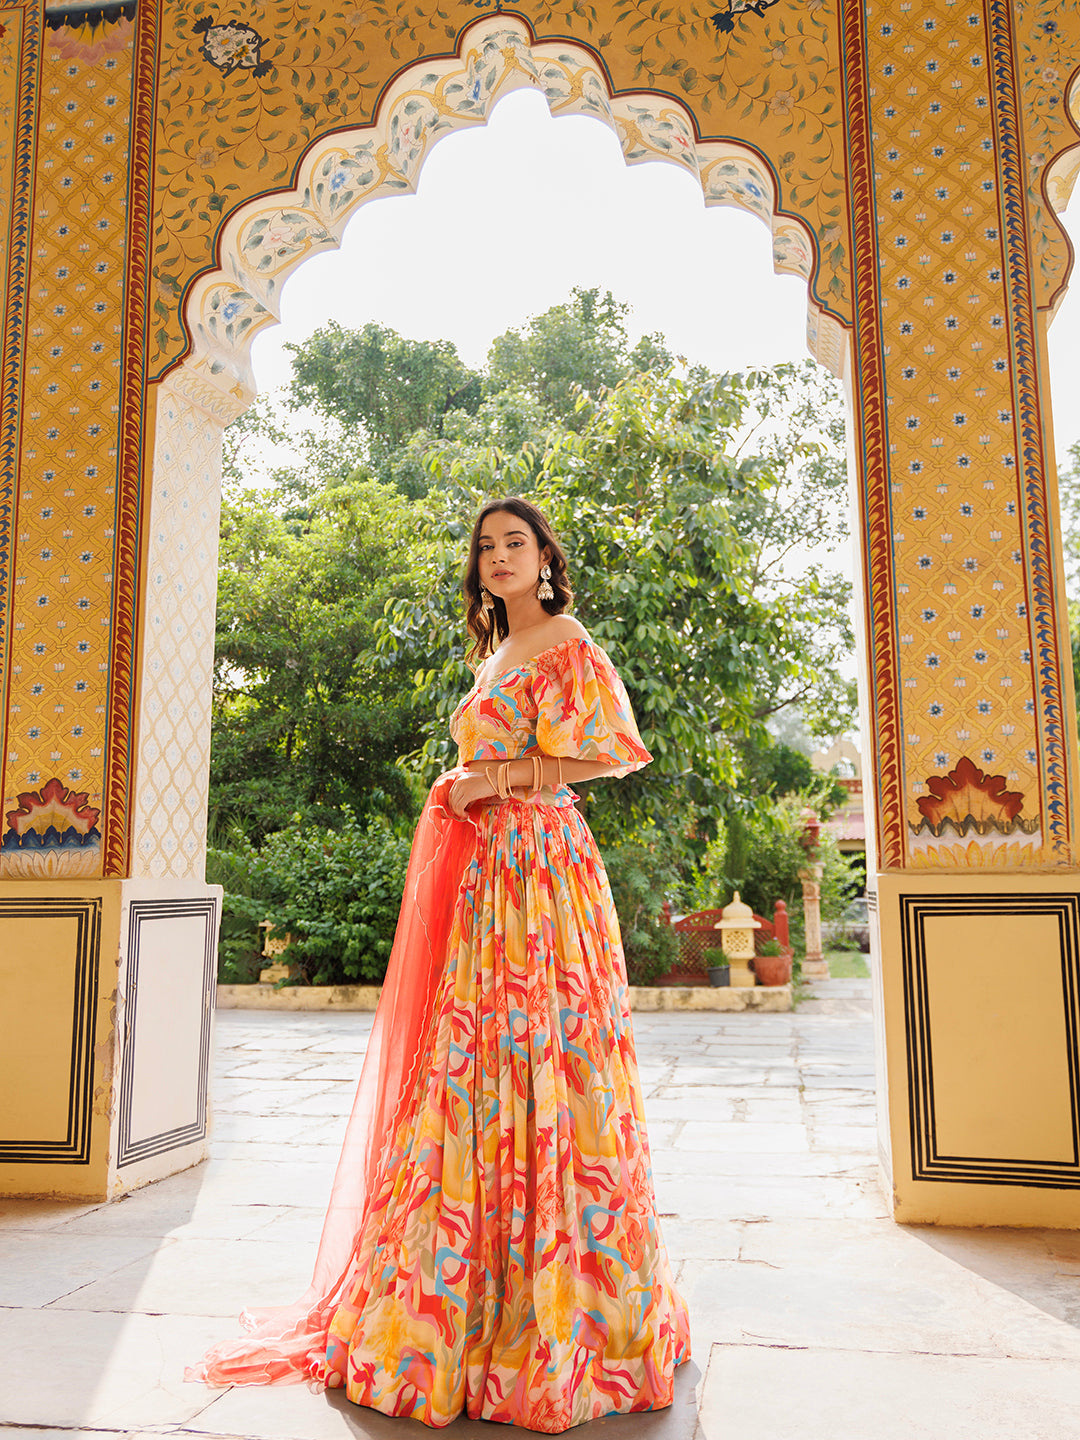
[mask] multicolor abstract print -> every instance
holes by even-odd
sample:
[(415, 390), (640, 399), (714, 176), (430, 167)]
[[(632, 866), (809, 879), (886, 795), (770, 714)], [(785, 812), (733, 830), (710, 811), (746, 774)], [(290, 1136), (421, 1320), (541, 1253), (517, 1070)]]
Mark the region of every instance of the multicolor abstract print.
[[(311, 1356), (312, 1375), (359, 1403), (442, 1427), (461, 1413), (552, 1433), (606, 1414), (670, 1405), (674, 1370), (689, 1354), (687, 1311), (675, 1290), (657, 1219), (618, 924), (601, 858), (568, 790), (549, 797), (482, 806), (478, 844), (462, 881), (428, 1033), (426, 1060), (384, 1160), (344, 1296), (330, 1324), (325, 1354)], [(455, 713), (452, 729), (464, 760), (530, 751), (608, 761), (619, 774), (648, 763), (624, 689), (602, 650), (576, 639), (474, 689)]]

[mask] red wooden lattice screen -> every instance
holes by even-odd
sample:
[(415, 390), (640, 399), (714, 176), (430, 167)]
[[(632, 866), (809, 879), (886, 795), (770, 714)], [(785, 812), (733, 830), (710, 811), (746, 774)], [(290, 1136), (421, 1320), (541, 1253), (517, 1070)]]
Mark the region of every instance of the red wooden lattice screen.
[[(664, 915), (667, 922), (672, 924), (679, 938), (679, 959), (669, 972), (657, 979), (656, 984), (707, 984), (706, 950), (721, 948), (722, 933), (714, 927), (722, 918), (722, 909), (710, 909), (683, 916), (675, 921), (670, 921), (670, 907), (665, 904)], [(755, 951), (760, 954), (763, 945), (774, 938), (778, 941), (784, 954), (792, 954), (786, 905), (782, 899), (775, 902), (773, 921), (759, 915), (754, 915), (761, 928), (755, 931)]]

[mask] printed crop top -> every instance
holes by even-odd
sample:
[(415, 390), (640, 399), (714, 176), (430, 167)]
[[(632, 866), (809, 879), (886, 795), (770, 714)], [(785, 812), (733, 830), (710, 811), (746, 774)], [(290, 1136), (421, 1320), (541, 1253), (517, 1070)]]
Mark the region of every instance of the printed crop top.
[(648, 764), (652, 757), (641, 742), (626, 691), (607, 654), (589, 639), (577, 638), (560, 643), (523, 663), (475, 686), (461, 701), (450, 720), (450, 734), (458, 745), (461, 764), (474, 760), (514, 759), (538, 749), (548, 755), (591, 760), (612, 765), (612, 775), (621, 777)]

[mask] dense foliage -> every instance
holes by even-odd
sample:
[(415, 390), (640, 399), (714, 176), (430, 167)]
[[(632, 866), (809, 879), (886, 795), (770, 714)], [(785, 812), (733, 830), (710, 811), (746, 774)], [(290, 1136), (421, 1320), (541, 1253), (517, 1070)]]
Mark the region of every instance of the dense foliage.
[(680, 881), (678, 851), (665, 831), (657, 827), (647, 826), (630, 835), (620, 837), (604, 847), (604, 859), (620, 924), (629, 982), (634, 985), (648, 984), (671, 969), (678, 957), (678, 944), (675, 932), (660, 914), (663, 901), (677, 892)]
[(293, 826), (269, 836), (258, 849), (240, 835), (229, 849), (210, 851), (207, 877), (224, 885), (223, 945), (219, 953), (220, 979), (242, 983), (258, 977), (261, 921), (269, 921), (275, 937), (292, 937), (283, 959), (300, 967), (302, 980), (310, 984), (381, 983), (390, 953), (408, 863), (409, 839), (380, 822), (361, 823), (348, 806), (341, 809), (338, 828)]
[(222, 518), (210, 802), (211, 834), (239, 824), (253, 839), (284, 827), (294, 815), (335, 825), (344, 802), (363, 812), (408, 813), (413, 803), (410, 781), (397, 761), (418, 742), (408, 656), (378, 657), (375, 631), (387, 602), (410, 583), (408, 506), (396, 490), (355, 472), (342, 482), (334, 476), (313, 490), (302, 507), (287, 489), (233, 491), (225, 496)]
[[(794, 939), (801, 941), (803, 925), (802, 886), (799, 871), (809, 863), (802, 841), (803, 825), (801, 814), (808, 801), (819, 804), (818, 793), (792, 792), (745, 811), (731, 811), (722, 830), (710, 844), (683, 893), (685, 908), (695, 910), (724, 905), (736, 889), (756, 913), (771, 918), (776, 900), (785, 901)], [(815, 860), (824, 868), (821, 881), (821, 913), (823, 921), (838, 919), (855, 891), (861, 887), (861, 872), (839, 849), (833, 835), (822, 830)]]

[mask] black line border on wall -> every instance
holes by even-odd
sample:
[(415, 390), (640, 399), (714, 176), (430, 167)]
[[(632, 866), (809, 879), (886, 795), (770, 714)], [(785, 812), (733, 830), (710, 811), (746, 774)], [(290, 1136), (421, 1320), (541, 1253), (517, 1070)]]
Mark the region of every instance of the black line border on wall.
[[(1027, 894), (945, 895), (900, 895), (900, 910), (912, 1176), (913, 1180), (1080, 1190), (1080, 931), (1080, 894)], [(1051, 915), (1057, 918), (1061, 958), (1061, 993), (1066, 1036), (1073, 1152), (1072, 1160), (1056, 1161), (942, 1154), (938, 1151), (934, 1102), (933, 1052), (927, 970), (925, 924), (928, 916), (995, 916), (1004, 915)]]
[(90, 1163), (94, 1055), (98, 998), (102, 920), (102, 900), (96, 897), (58, 897), (54, 898), (0, 898), (0, 918), (73, 918), (76, 922), (75, 976), (72, 997), (72, 1026), (69, 1073), (67, 1128), (65, 1138), (22, 1141), (0, 1138), (0, 1164), (60, 1164), (85, 1165)]
[[(197, 1142), (206, 1136), (211, 1027), (216, 976), (217, 899), (213, 897), (167, 900), (131, 900), (129, 908), (124, 1028), (119, 1107), (118, 1168)], [(138, 1029), (138, 980), (144, 924), (199, 915), (204, 919), (203, 996), (196, 1120), (189, 1124), (133, 1141), (131, 1137), (132, 1102)]]

